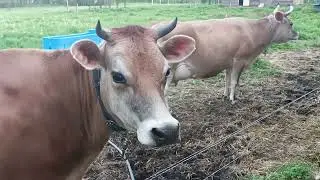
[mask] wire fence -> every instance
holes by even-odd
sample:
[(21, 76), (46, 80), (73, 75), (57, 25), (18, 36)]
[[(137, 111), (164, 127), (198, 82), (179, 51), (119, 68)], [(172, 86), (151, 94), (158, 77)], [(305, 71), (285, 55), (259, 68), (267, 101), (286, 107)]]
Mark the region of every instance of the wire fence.
[[(282, 106), (268, 114), (248, 124), (244, 127), (227, 136), (226, 136), (215, 142), (209, 144), (204, 148), (190, 155), (163, 169), (154, 174), (146, 179), (147, 180), (151, 180), (156, 178), (169, 171), (187, 161), (196, 157), (200, 154), (216, 146), (225, 141), (250, 128), (260, 123), (264, 120), (275, 114), (280, 111), (298, 101), (313, 93), (314, 93), (320, 90), (320, 87), (316, 88), (311, 91)], [(244, 154), (239, 156), (214, 172), (209, 176), (204, 179), (208, 179), (221, 170), (227, 167), (238, 159), (248, 154)]]
[(129, 172), (129, 177), (130, 175), (131, 180), (135, 180), (135, 179), (131, 165), (129, 161), (129, 158), (128, 160), (124, 151), (126, 150), (123, 151), (115, 144), (109, 140), (108, 143), (116, 149), (122, 156), (125, 161)]
[[(244, 131), (260, 123), (264, 120), (270, 117), (280, 111), (313, 93), (320, 91), (320, 85), (319, 87), (314, 89), (290, 102), (269, 113), (254, 121), (248, 124), (244, 127), (233, 133), (220, 139), (216, 142), (210, 143), (207, 146), (200, 150), (192, 154), (161, 170), (152, 175), (145, 180), (151, 180), (156, 178), (171, 170), (180, 165), (194, 158), (208, 150), (220, 144), (233, 137), (234, 137)], [(251, 149), (252, 150), (248, 152), (237, 156), (232, 160), (213, 172), (203, 180), (207, 180), (214, 176), (215, 174), (224, 169), (228, 167), (235, 162), (241, 158), (242, 158), (248, 155), (259, 147), (259, 145), (257, 145)], [(123, 155), (123, 158), (126, 162), (131, 180), (135, 180), (134, 174), (128, 159), (126, 157), (124, 152), (118, 147), (113, 143), (110, 141), (108, 141), (110, 145), (112, 145), (119, 153)], [(309, 101), (308, 98), (307, 101)]]

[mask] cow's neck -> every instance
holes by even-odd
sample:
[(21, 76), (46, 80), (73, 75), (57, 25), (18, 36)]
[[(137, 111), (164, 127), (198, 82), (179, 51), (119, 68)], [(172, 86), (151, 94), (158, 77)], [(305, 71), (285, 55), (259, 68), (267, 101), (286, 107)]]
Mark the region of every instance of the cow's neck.
[(271, 24), (269, 19), (265, 18), (254, 21), (253, 24), (251, 26), (254, 33), (252, 34), (257, 37), (253, 38), (255, 39), (255, 44), (261, 48), (262, 49), (266, 48), (272, 41), (274, 30), (273, 25)]
[(82, 130), (85, 136), (87, 136), (89, 142), (95, 143), (99, 142), (100, 143), (106, 143), (107, 135), (107, 131), (108, 127), (106, 126), (103, 118), (101, 114), (101, 108), (96, 97), (94, 89), (94, 84), (92, 80), (93, 78), (91, 72), (86, 70), (73, 59), (73, 64), (72, 64), (77, 83), (76, 84), (78, 85), (75, 90), (78, 95), (80, 102), (77, 104), (81, 110), (80, 115), (81, 121), (83, 124), (83, 128)]
[[(72, 56), (70, 52), (66, 51), (58, 51), (46, 52), (42, 58), (44, 59), (43, 63), (45, 67), (45, 78), (38, 78), (44, 80), (39, 87), (51, 87), (42, 89), (47, 91), (42, 98), (41, 103), (37, 106), (44, 106), (39, 108), (44, 110), (45, 114), (40, 114), (39, 119), (41, 119), (39, 127), (43, 129), (42, 136), (47, 137), (43, 142), (48, 144), (49, 150), (45, 152), (47, 157), (50, 161), (41, 160), (44, 164), (49, 166), (55, 174), (61, 174), (61, 176), (79, 176), (84, 174), (86, 169), (89, 165), (99, 153), (107, 142), (108, 138), (108, 129), (101, 114), (100, 106), (96, 98), (92, 81), (91, 73), (83, 68)], [(73, 179), (81, 179), (79, 178), (70, 178)]]

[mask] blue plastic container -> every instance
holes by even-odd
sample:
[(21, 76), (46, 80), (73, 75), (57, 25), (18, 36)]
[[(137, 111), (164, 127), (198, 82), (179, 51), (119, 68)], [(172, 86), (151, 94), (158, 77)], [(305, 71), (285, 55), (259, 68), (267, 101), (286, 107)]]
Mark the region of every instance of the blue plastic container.
[(93, 41), (97, 44), (101, 43), (102, 41), (102, 39), (96, 35), (95, 29), (91, 29), (84, 33), (83, 33), (64, 35), (51, 36), (43, 37), (42, 42), (42, 48), (45, 49), (66, 49), (70, 48), (73, 43), (79, 40), (84, 39), (89, 39)]
[(315, 11), (320, 12), (320, 4), (314, 4), (313, 6)]
[(320, 0), (316, 0), (315, 3), (314, 5), (313, 3), (314, 10), (318, 12), (320, 12)]

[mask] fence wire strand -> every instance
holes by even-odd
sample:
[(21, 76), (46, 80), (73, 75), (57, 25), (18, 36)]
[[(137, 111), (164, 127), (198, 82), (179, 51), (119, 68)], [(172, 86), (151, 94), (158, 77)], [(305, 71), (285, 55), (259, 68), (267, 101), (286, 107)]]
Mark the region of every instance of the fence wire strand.
[[(245, 156), (248, 156), (249, 155), (254, 151), (258, 149), (259, 145), (256, 145), (250, 152), (240, 155), (239, 155), (231, 161), (226, 164), (217, 170), (213, 172), (213, 173), (209, 175), (205, 178), (202, 180), (207, 180), (212, 177), (217, 173), (222, 170), (228, 167), (233, 163), (239, 159)], [(292, 159), (288, 160), (275, 170), (276, 171), (278, 170), (286, 164), (290, 162), (291, 160)], [(312, 99), (307, 99), (306, 97), (306, 101), (310, 101)], [(320, 96), (319, 97), (320, 99)]]
[[(191, 159), (208, 150), (215, 146), (240, 133), (259, 123), (265, 119), (280, 111), (294, 103), (307, 96), (319, 90), (320, 90), (320, 87), (319, 87), (312, 90), (290, 102), (282, 106), (268, 114), (248, 124), (243, 128), (230, 134), (230, 135), (224, 137), (213, 143), (210, 143), (209, 145), (202, 149), (182, 159), (166, 168), (163, 169), (157, 172), (146, 179), (146, 180), (150, 180), (154, 179), (185, 162)], [(208, 178), (212, 176), (219, 171), (230, 164), (238, 159), (244, 155), (241, 155), (241, 156), (230, 162), (226, 165), (216, 171), (206, 178)]]
[(135, 179), (132, 168), (131, 167), (130, 163), (125, 154), (119, 147), (109, 140), (108, 143), (112, 146), (122, 155), (124, 160), (125, 160), (129, 173), (131, 180), (135, 180)]
[(243, 157), (251, 153), (245, 153), (247, 154), (240, 155), (232, 160), (232, 161), (229, 162), (217, 170), (212, 173), (212, 174), (208, 176), (204, 179), (202, 180), (206, 180), (213, 176), (215, 174), (223, 169), (224, 169), (230, 165), (234, 162)]

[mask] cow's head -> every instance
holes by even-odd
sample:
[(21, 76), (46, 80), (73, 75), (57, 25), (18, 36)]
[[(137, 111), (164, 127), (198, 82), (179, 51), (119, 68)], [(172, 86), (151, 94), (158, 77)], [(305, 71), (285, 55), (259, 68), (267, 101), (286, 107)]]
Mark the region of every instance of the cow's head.
[(156, 30), (139, 26), (128, 26), (120, 28), (114, 28), (110, 31), (102, 29), (99, 20), (96, 27), (96, 32), (99, 37), (105, 40), (99, 47), (94, 43), (87, 40), (83, 40), (75, 43), (70, 50), (73, 56), (86, 70), (101, 69), (101, 96), (106, 108), (119, 124), (128, 130), (136, 132), (139, 141), (143, 144), (153, 146), (157, 146), (175, 143), (180, 139), (180, 126), (178, 121), (172, 117), (167, 108), (164, 97), (164, 88), (167, 77), (170, 73), (169, 63), (182, 61), (192, 53), (195, 49), (195, 40), (189, 37), (180, 35), (172, 37), (162, 45), (157, 45), (156, 40), (167, 34), (175, 28), (178, 19), (167, 25)]
[(279, 11), (279, 7), (281, 7), (278, 5), (273, 12), (268, 18), (269, 18), (274, 29), (274, 34), (272, 38), (272, 42), (279, 43), (283, 43), (287, 42), (291, 40), (297, 40), (299, 36), (299, 35), (293, 28), (293, 24), (291, 20), (288, 17), (291, 13), (293, 10), (293, 6), (290, 6), (289, 10), (286, 12)]

